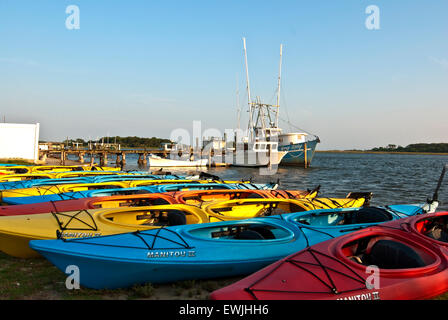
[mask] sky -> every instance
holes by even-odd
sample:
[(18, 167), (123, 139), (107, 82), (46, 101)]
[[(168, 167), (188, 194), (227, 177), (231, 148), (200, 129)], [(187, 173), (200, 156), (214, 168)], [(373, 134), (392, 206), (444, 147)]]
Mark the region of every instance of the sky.
[[(280, 43), (283, 48), (280, 108), (280, 126), (286, 131), (293, 129), (288, 123), (320, 137), (319, 150), (346, 149), (365, 149), (392, 144), (405, 146), (412, 143), (448, 142), (448, 0), (370, 0), (260, 1), (248, 0), (138, 1), (36, 0), (32, 1), (0, 0), (0, 120), (13, 123), (40, 123), (40, 139), (58, 141), (68, 138), (94, 139), (104, 136), (132, 136), (169, 138), (174, 129), (182, 128), (192, 133), (194, 121), (201, 121), (201, 131), (214, 128), (220, 131), (237, 126), (237, 100), (243, 111), (242, 126), (247, 124), (247, 99), (242, 37), (246, 37), (251, 96), (258, 96), (266, 103), (275, 103), (277, 84)], [(374, 4), (379, 10), (379, 29), (368, 29), (365, 24), (371, 15), (365, 8)], [(79, 29), (68, 29), (65, 21), (74, 22), (66, 10), (71, 4), (79, 7)]]

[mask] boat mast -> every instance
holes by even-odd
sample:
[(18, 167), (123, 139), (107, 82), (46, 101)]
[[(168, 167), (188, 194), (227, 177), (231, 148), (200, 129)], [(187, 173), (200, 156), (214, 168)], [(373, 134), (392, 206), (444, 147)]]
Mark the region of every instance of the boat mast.
[(280, 58), (279, 67), (278, 84), (277, 95), (276, 116), (275, 127), (278, 128), (279, 113), (280, 101), (280, 95), (281, 81), (281, 77), (282, 59), (282, 43), (280, 46)]
[(252, 126), (253, 128), (252, 121), (252, 108), (250, 92), (249, 74), (248, 71), (247, 55), (246, 44), (246, 40), (244, 36), (243, 39), (244, 55), (245, 59), (246, 77), (247, 92), (248, 96), (249, 117), (249, 122), (248, 126), (249, 136), (250, 140), (252, 140)]
[(240, 124), (241, 110), (239, 104), (239, 94), (238, 77), (238, 73), (236, 76), (236, 97), (237, 115), (237, 129), (240, 129)]

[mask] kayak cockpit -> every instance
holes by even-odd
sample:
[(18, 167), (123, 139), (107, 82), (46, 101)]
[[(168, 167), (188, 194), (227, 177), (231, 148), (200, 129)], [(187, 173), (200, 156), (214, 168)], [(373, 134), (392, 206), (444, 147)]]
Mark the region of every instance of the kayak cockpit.
[(266, 223), (257, 223), (241, 223), (229, 224), (218, 226), (205, 226), (189, 230), (188, 233), (192, 236), (203, 239), (224, 240), (272, 240), (287, 239), (293, 236), (292, 232), (286, 229)]
[(198, 224), (204, 222), (204, 217), (189, 210), (184, 210), (173, 205), (164, 205), (160, 206), (136, 208), (135, 210), (131, 208), (125, 211), (119, 209), (115, 210), (108, 210), (102, 213), (100, 216), (103, 221), (124, 226), (138, 227), (149, 226), (159, 227), (166, 226), (172, 226), (190, 224)]
[(216, 217), (219, 217), (219, 215), (238, 218), (246, 218), (276, 215), (288, 213), (301, 212), (307, 210), (293, 201), (284, 200), (264, 199), (256, 200), (258, 199), (241, 199), (243, 200), (238, 200), (216, 203), (206, 207), (206, 211)]
[(302, 214), (294, 218), (293, 221), (306, 225), (319, 226), (338, 226), (358, 224), (379, 223), (386, 222), (392, 220), (393, 218), (391, 213), (384, 209), (376, 207), (362, 207), (364, 208), (349, 210), (328, 210), (316, 212), (313, 212)]
[(136, 189), (131, 188), (127, 188), (125, 189), (114, 189), (102, 191), (98, 190), (98, 192), (94, 192), (90, 193), (90, 196), (101, 197), (111, 196), (128, 195), (129, 195), (147, 194), (151, 192), (145, 189), (140, 189), (136, 188)]
[(427, 218), (418, 221), (415, 226), (418, 232), (425, 236), (437, 241), (448, 243), (448, 215), (437, 215)]
[(218, 201), (228, 201), (233, 200), (244, 199), (265, 198), (261, 193), (255, 192), (251, 190), (225, 190), (221, 189), (219, 190), (214, 190), (207, 192), (189, 192), (182, 194), (178, 197), (179, 201), (183, 203), (196, 205), (197, 204), (201, 204), (205, 202)]
[(423, 248), (401, 239), (383, 235), (373, 235), (364, 237), (348, 243), (342, 247), (342, 252), (345, 257), (352, 261), (365, 266), (369, 266), (373, 265), (381, 269), (410, 269), (426, 267), (436, 262), (436, 257)]

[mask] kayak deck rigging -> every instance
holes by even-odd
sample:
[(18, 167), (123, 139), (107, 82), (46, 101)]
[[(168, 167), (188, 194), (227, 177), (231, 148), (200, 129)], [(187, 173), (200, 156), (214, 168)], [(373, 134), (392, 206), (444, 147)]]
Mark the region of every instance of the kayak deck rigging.
[[(325, 294), (332, 293), (336, 295), (358, 290), (362, 290), (366, 288), (366, 284), (365, 279), (358, 274), (355, 270), (340, 260), (336, 258), (316, 250), (311, 247), (308, 247), (290, 258), (285, 260), (263, 276), (244, 289), (247, 292), (256, 300), (259, 300), (257, 293), (267, 292), (274, 293), (309, 294)], [(284, 290), (279, 290), (264, 288), (262, 286), (263, 281), (279, 269), (285, 265), (292, 266), (311, 275), (316, 280), (320, 283), (322, 288), (327, 290), (318, 291)], [(336, 274), (345, 277), (345, 282), (349, 280), (361, 286), (345, 290), (338, 288), (337, 281), (333, 279), (332, 274)], [(328, 266), (321, 260), (326, 259), (338, 264), (339, 267), (343, 267), (344, 271)], [(281, 281), (286, 284), (286, 280)]]

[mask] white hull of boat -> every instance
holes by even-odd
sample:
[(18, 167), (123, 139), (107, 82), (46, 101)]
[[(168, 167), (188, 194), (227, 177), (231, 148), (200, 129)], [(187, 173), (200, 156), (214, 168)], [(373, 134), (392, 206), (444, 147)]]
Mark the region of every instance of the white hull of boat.
[(280, 163), (283, 158), (287, 153), (282, 151), (268, 153), (266, 152), (257, 152), (247, 150), (243, 152), (238, 152), (236, 155), (234, 152), (229, 162), (227, 158), (223, 159), (224, 162), (231, 166), (242, 167), (261, 167), (276, 166)]
[(178, 160), (168, 159), (149, 157), (149, 166), (152, 167), (206, 167), (208, 164), (208, 159), (202, 159), (190, 161), (188, 160)]

